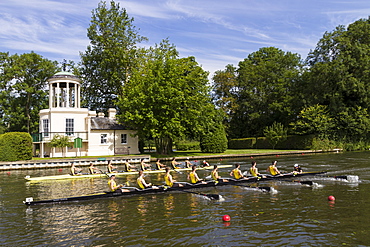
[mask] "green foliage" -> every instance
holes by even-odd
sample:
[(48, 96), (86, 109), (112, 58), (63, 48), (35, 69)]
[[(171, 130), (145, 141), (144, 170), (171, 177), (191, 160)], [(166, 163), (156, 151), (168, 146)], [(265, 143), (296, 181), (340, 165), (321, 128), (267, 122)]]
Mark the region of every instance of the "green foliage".
[(315, 105), (306, 108), (302, 110), (298, 116), (298, 120), (294, 123), (293, 128), (296, 134), (304, 135), (308, 135), (313, 134), (322, 137), (327, 137), (333, 129), (335, 125), (334, 120), (331, 116), (330, 118), (329, 112), (326, 106), (320, 105)]
[(72, 144), (69, 137), (67, 136), (62, 136), (57, 134), (55, 135), (54, 135), (52, 139), (48, 145), (53, 148), (60, 148), (64, 157), (65, 154), (64, 153), (64, 148), (68, 147), (72, 147)]
[(274, 149), (277, 144), (287, 138), (287, 131), (281, 123), (274, 122), (271, 126), (268, 126), (264, 128), (264, 134)]
[(228, 148), (231, 149), (251, 149), (255, 147), (256, 142), (256, 138), (240, 138), (238, 139), (230, 139), (228, 142)]
[(233, 91), (236, 92), (232, 114), (231, 116), (229, 133), (231, 137), (245, 137), (262, 135), (264, 127), (272, 125), (274, 121), (287, 125), (291, 121), (292, 109), (292, 89), (301, 72), (301, 60), (299, 55), (283, 51), (277, 48), (271, 47), (266, 47), (250, 54), (247, 58), (240, 62), (237, 71), (237, 88)]
[(47, 79), (57, 71), (57, 62), (50, 61), (35, 53), (31, 53), (19, 55), (15, 54), (10, 56), (6, 53), (1, 54), (0, 65), (4, 71), (0, 75), (1, 82), (0, 85), (0, 112), (2, 119), (2, 126), (6, 127), (6, 131), (22, 131), (30, 133), (38, 132), (39, 118), (39, 110), (47, 108), (48, 104)]
[(210, 131), (206, 133), (201, 137), (200, 144), (201, 151), (204, 153), (222, 153), (226, 151), (227, 147), (227, 143), (228, 143), (225, 131), (223, 126), (220, 122), (218, 125), (214, 126), (214, 128)]
[[(344, 142), (351, 142), (356, 143), (369, 138), (369, 120), (370, 98), (370, 79), (368, 75), (370, 68), (370, 18), (358, 20), (347, 27), (339, 26), (332, 32), (326, 32), (323, 37), (318, 43), (316, 49), (309, 54), (306, 62), (310, 69), (305, 76), (305, 80), (300, 81), (301, 85), (299, 86), (303, 93), (304, 101), (307, 107), (311, 107), (314, 105), (321, 105), (327, 108), (327, 116), (332, 118), (333, 122), (331, 127), (332, 131), (324, 136), (333, 139)], [(324, 129), (319, 131), (323, 133)]]
[(198, 141), (179, 141), (177, 142), (176, 143), (176, 150), (181, 151), (195, 150), (199, 150), (200, 148), (200, 142)]
[(9, 132), (4, 134), (0, 135), (0, 161), (13, 161), (28, 160), (32, 159), (32, 139), (29, 133), (21, 132)]
[(211, 103), (210, 90), (207, 84), (207, 79), (208, 73), (203, 70), (198, 64), (193, 57), (183, 58), (178, 58), (178, 53), (175, 47), (169, 44), (168, 40), (164, 40), (158, 45), (147, 50), (145, 56), (141, 63), (133, 71), (130, 79), (123, 88), (123, 96), (119, 98), (118, 105), (121, 111), (118, 118), (127, 125), (136, 127), (138, 136), (142, 139), (154, 138), (156, 145), (156, 149), (158, 153), (168, 153), (172, 152), (172, 144), (173, 140), (187, 138), (194, 139), (200, 135), (211, 122), (208, 115), (214, 107)]
[(93, 10), (90, 24), (87, 35), (90, 40), (90, 44), (85, 52), (81, 54), (81, 65), (80, 72), (83, 79), (82, 92), (84, 96), (84, 100), (83, 104), (89, 108), (101, 111), (105, 111), (110, 107), (114, 106), (117, 99), (123, 92), (123, 86), (129, 79), (132, 73), (132, 69), (139, 65), (137, 63), (140, 56), (139, 49), (136, 48), (136, 44), (148, 39), (140, 36), (133, 23), (134, 19), (129, 17), (125, 9), (121, 9), (119, 3), (115, 3), (114, 1), (110, 1), (110, 6), (107, 6), (106, 2), (99, 2), (98, 9)]

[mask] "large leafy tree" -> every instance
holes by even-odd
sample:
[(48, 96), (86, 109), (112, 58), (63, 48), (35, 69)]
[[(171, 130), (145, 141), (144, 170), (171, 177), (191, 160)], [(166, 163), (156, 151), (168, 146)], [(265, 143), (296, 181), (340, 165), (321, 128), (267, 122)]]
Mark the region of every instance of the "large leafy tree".
[(301, 60), (299, 55), (283, 51), (277, 48), (271, 47), (265, 47), (251, 54), (245, 59), (239, 63), (238, 74), (237, 79), (238, 83), (236, 100), (235, 102), (237, 106), (232, 118), (230, 125), (230, 129), (233, 137), (262, 136), (264, 127), (272, 125), (275, 121), (286, 125), (291, 121), (292, 115), (292, 89), (299, 77), (301, 69)]
[(48, 60), (33, 52), (29, 53), (19, 55), (17, 54), (13, 55), (3, 54), (2, 64), (1, 83), (1, 92), (0, 97), (1, 105), (0, 107), (3, 121), (6, 127), (6, 131), (19, 131), (31, 133), (38, 132), (39, 118), (39, 110), (47, 108), (48, 104), (47, 79), (57, 71), (57, 62)]
[(87, 31), (87, 35), (90, 40), (90, 44), (85, 52), (81, 54), (81, 65), (80, 72), (83, 79), (82, 90), (84, 97), (84, 105), (91, 109), (105, 111), (114, 105), (116, 100), (123, 92), (123, 85), (128, 82), (132, 70), (136, 65), (138, 53), (137, 44), (147, 39), (139, 35), (137, 30), (133, 23), (134, 19), (129, 17), (125, 9), (122, 9), (119, 4), (112, 1), (108, 7), (106, 2), (102, 1), (92, 13), (91, 23)]
[(168, 153), (172, 152), (172, 144), (174, 139), (187, 137), (194, 139), (200, 136), (213, 121), (208, 121), (213, 113), (215, 115), (214, 107), (211, 102), (210, 89), (207, 83), (208, 72), (206, 72), (199, 66), (194, 57), (179, 58), (175, 46), (169, 44), (168, 40), (164, 40), (158, 45), (147, 50), (145, 57), (141, 62), (139, 66), (134, 70), (130, 79), (125, 85), (123, 95), (119, 100), (119, 107), (122, 113), (119, 117), (121, 121), (137, 128), (137, 133), (140, 138), (154, 138), (158, 153)]
[(323, 37), (318, 43), (316, 48), (309, 55), (307, 59), (307, 63), (310, 67), (310, 71), (305, 75), (305, 80), (301, 81), (301, 87), (307, 106), (318, 104), (327, 106), (330, 114), (335, 120), (337, 127), (333, 135), (338, 138), (346, 141), (355, 140), (360, 140), (367, 137), (370, 129), (366, 123), (370, 121), (368, 114), (370, 107), (370, 77), (368, 76), (370, 71), (370, 18), (366, 19), (361, 19), (351, 24), (346, 28), (343, 26), (338, 26), (334, 31), (325, 33)]
[(228, 64), (224, 70), (217, 70), (212, 78), (213, 82), (213, 90), (214, 102), (217, 107), (224, 113), (225, 118), (223, 122), (226, 129), (228, 129), (231, 118), (235, 112), (236, 106), (235, 102), (237, 98), (238, 93), (237, 80), (237, 75), (236, 68), (232, 65)]

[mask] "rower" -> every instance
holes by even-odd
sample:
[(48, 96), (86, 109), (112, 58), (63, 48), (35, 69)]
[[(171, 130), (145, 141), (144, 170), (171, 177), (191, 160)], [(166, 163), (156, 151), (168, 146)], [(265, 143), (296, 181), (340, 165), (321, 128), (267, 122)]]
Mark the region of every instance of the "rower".
[(146, 183), (145, 179), (144, 178), (144, 173), (143, 171), (139, 171), (138, 175), (140, 176), (137, 179), (137, 183), (140, 189), (150, 189), (148, 188), (155, 189), (160, 189), (156, 186), (154, 186), (150, 183)]
[(258, 172), (258, 168), (255, 166), (257, 165), (256, 161), (252, 161), (252, 165), (249, 171), (250, 171), (250, 174), (254, 177), (260, 178), (261, 177), (265, 178), (266, 177), (262, 175)]
[(271, 165), (268, 167), (266, 171), (271, 172), (269, 173), (273, 176), (276, 176), (281, 174), (279, 170), (278, 170), (276, 166), (277, 162), (278, 161), (273, 161)]
[(211, 165), (205, 160), (203, 160), (202, 168), (203, 167), (207, 167)]
[(171, 168), (174, 169), (178, 169), (181, 167), (176, 166), (182, 164), (178, 162), (177, 162), (175, 157), (174, 156), (171, 162)]
[(124, 171), (126, 172), (130, 172), (134, 170), (132, 169), (130, 168), (134, 168), (134, 166), (130, 165), (128, 161), (128, 159), (126, 159), (124, 163)]
[(222, 182), (229, 182), (229, 180), (227, 179), (222, 179), (218, 174), (218, 166), (216, 165), (214, 165), (214, 168), (211, 173), (211, 176), (215, 183)]
[(141, 159), (140, 167), (141, 171), (150, 170), (150, 166), (151, 168), (150, 164), (146, 164), (144, 159), (145, 158)]
[(110, 190), (110, 192), (129, 192), (131, 191), (127, 189), (123, 189), (121, 188), (125, 186), (121, 184), (117, 185), (115, 179), (115, 174), (111, 174), (113, 175), (110, 175), (108, 182), (108, 186)]
[(109, 160), (107, 166), (107, 172), (110, 173), (114, 173), (118, 171), (114, 170), (118, 168), (116, 167), (115, 167), (111, 164), (111, 160)]
[(230, 172), (230, 176), (233, 176), (235, 180), (236, 178), (237, 180), (240, 179), (244, 178), (244, 177), (241, 171), (240, 170), (240, 164), (235, 164), (235, 168)]
[(186, 158), (185, 163), (185, 168), (191, 168), (193, 164), (190, 162), (189, 158)]
[(303, 172), (302, 168), (298, 165), (300, 164), (294, 164), (294, 168), (293, 172), (294, 174), (301, 173)]
[(190, 180), (190, 183), (192, 184), (196, 184), (200, 183), (205, 184), (207, 183), (203, 181), (203, 180), (199, 178), (196, 172), (196, 165), (193, 165), (192, 167), (192, 171), (190, 172), (188, 176), (188, 180)]
[(78, 175), (82, 175), (82, 169), (75, 166), (73, 162), (71, 164), (70, 171), (72, 176)]
[(90, 175), (91, 174), (95, 174), (100, 173), (96, 171), (99, 170), (98, 168), (94, 167), (93, 163), (91, 161), (89, 168)]
[(177, 183), (176, 180), (173, 179), (171, 174), (170, 173), (171, 169), (168, 167), (165, 168), (166, 173), (164, 178), (165, 180), (165, 184), (170, 187), (183, 187), (183, 184)]
[(161, 160), (159, 159), (157, 159), (156, 164), (156, 169), (159, 170), (163, 170), (163, 168), (167, 167), (159, 161)]

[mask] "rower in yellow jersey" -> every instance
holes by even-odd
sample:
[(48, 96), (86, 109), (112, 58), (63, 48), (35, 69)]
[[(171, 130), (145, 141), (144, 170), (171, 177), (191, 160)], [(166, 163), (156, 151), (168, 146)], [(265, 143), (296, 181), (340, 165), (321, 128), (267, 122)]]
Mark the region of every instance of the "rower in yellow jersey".
[(196, 172), (196, 165), (193, 165), (192, 167), (192, 171), (190, 172), (188, 176), (188, 181), (189, 179), (191, 184), (195, 184), (200, 183), (204, 184), (207, 182), (201, 181), (203, 180), (199, 178)]
[(102, 173), (101, 170), (95, 167), (94, 166), (92, 162), (91, 161), (89, 168), (89, 173), (92, 174)]
[(183, 184), (177, 183), (176, 180), (173, 179), (171, 174), (170, 173), (171, 169), (168, 167), (165, 168), (166, 173), (164, 178), (165, 180), (166, 185), (170, 187), (183, 187)]
[(78, 175), (82, 175), (82, 169), (75, 166), (73, 162), (71, 164), (70, 171), (72, 176)]
[(271, 172), (269, 173), (273, 176), (276, 176), (281, 174), (279, 170), (278, 170), (276, 166), (277, 162), (278, 161), (273, 161), (271, 165), (268, 167), (266, 171)]
[(148, 188), (154, 189), (158, 189), (158, 187), (156, 186), (154, 186), (150, 183), (146, 183), (145, 179), (144, 178), (144, 173), (143, 171), (139, 171), (139, 177), (137, 179), (137, 183), (140, 189), (150, 189)]
[(116, 176), (113, 174), (114, 175), (110, 175), (110, 177), (108, 181), (108, 186), (111, 192), (130, 192), (130, 190), (121, 188), (124, 186), (121, 184), (117, 185), (115, 179)]
[(109, 160), (107, 166), (107, 172), (109, 173), (113, 173), (118, 172), (116, 171), (117, 167), (115, 167), (111, 164), (111, 160)]
[(151, 170), (150, 167), (152, 166), (150, 164), (146, 164), (144, 159), (145, 158), (141, 159), (140, 167), (141, 171), (150, 170)]
[(255, 166), (257, 165), (256, 161), (252, 161), (252, 165), (249, 171), (250, 173), (253, 177), (261, 177), (265, 178), (266, 177), (262, 175), (258, 172), (258, 168)]
[(221, 182), (229, 182), (229, 180), (227, 179), (222, 179), (218, 174), (218, 166), (216, 165), (214, 165), (214, 168), (211, 173), (212, 180), (216, 183)]
[(167, 166), (163, 164), (160, 162), (160, 159), (157, 159), (156, 164), (156, 169), (158, 170), (162, 170)]
[(240, 170), (240, 164), (235, 164), (235, 168), (230, 172), (230, 176), (232, 176), (236, 179), (240, 179), (244, 178), (241, 171)]
[(128, 160), (126, 159), (124, 163), (124, 171), (127, 172), (135, 171), (135, 169), (132, 169), (135, 167), (133, 165), (129, 164)]
[(175, 157), (174, 156), (171, 162), (171, 168), (174, 169), (178, 169), (182, 167), (177, 166), (181, 164), (182, 163), (177, 162)]

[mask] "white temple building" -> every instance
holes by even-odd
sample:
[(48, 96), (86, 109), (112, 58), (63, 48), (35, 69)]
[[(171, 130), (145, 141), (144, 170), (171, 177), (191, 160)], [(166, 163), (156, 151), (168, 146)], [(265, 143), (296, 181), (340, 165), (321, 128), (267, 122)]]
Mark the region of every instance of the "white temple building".
[[(39, 135), (33, 135), (34, 151), (39, 150), (39, 157), (73, 157), (114, 155), (139, 154), (138, 142), (138, 138), (133, 136), (135, 132), (116, 122), (116, 109), (110, 108), (107, 117), (102, 113), (96, 113), (96, 111), (90, 111), (86, 108), (81, 108), (80, 103), (80, 84), (81, 80), (70, 72), (59, 72), (48, 79), (49, 87), (49, 108), (41, 110), (39, 113), (40, 118)], [(70, 146), (65, 148), (51, 147), (49, 142), (56, 136), (69, 136)]]

